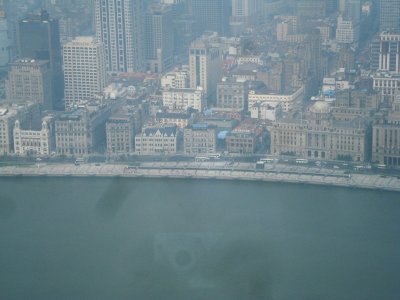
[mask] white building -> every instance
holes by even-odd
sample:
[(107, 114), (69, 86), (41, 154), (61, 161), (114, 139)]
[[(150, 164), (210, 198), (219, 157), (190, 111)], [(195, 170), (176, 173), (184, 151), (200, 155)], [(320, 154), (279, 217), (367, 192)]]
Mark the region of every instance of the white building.
[(196, 40), (190, 45), (189, 56), (190, 80), (190, 88), (195, 89), (200, 86), (204, 91), (208, 98), (216, 93), (216, 84), (221, 80), (221, 74), (222, 64), (219, 48), (214, 47), (212, 44), (212, 40), (216, 38), (216, 35), (206, 35)]
[(97, 39), (103, 43), (105, 49), (107, 70), (112, 73), (127, 72), (131, 72), (137, 70), (141, 70), (143, 67), (144, 48), (143, 39), (143, 0), (95, 0), (95, 11), (96, 33)]
[(287, 95), (283, 94), (258, 94), (254, 91), (253, 90), (249, 91), (248, 100), (248, 104), (251, 108), (254, 104), (264, 102), (272, 103), (274, 102), (283, 104), (282, 105), (282, 107), (283, 111), (287, 112), (288, 111), (292, 108), (294, 104), (303, 101), (304, 97), (304, 89), (305, 88), (301, 87), (299, 89), (292, 94)]
[(106, 84), (106, 71), (104, 51), (101, 43), (97, 41), (92, 37), (79, 37), (64, 45), (63, 50), (64, 70), (65, 92), (65, 105), (66, 109), (70, 109), (86, 100), (92, 100), (97, 96), (102, 94)]
[(164, 127), (154, 127), (144, 128), (140, 134), (136, 135), (135, 140), (135, 152), (139, 155), (151, 155), (174, 154), (178, 151), (178, 132), (176, 126), (166, 126)]
[(19, 104), (4, 104), (0, 106), (0, 155), (8, 155), (12, 154), (14, 149), (13, 144), (14, 144), (13, 131), (14, 125), (16, 120), (18, 120), (25, 126), (40, 125), (35, 122), (40, 120), (39, 116), (40, 112), (39, 105), (34, 103), (28, 103), (30, 102), (17, 105)]
[(263, 120), (276, 121), (282, 114), (282, 107), (281, 103), (275, 102), (258, 102), (260, 103), (255, 103), (253, 106), (249, 107), (250, 115), (251, 113), (251, 118), (256, 119)]
[(161, 77), (161, 87), (164, 89), (170, 89), (168, 88), (177, 89), (181, 89), (188, 88), (189, 86), (189, 70), (188, 66), (184, 66), (180, 69), (177, 69), (169, 72), (165, 74)]
[(167, 107), (171, 110), (187, 110), (188, 108), (192, 108), (197, 110), (202, 111), (206, 108), (206, 96), (202, 88), (198, 87), (197, 89), (171, 89), (163, 91), (163, 106)]
[(49, 124), (49, 120), (43, 119), (42, 126), (41, 130), (24, 130), (21, 128), (20, 121), (16, 120), (13, 132), (14, 136), (14, 151), (16, 155), (24, 156), (28, 155), (41, 156), (49, 156), (53, 150), (53, 146), (52, 133)]
[(358, 30), (354, 25), (352, 20), (344, 20), (341, 15), (340, 17), (339, 15), (337, 22), (336, 37), (336, 42), (339, 43), (347, 44), (356, 43), (358, 42)]

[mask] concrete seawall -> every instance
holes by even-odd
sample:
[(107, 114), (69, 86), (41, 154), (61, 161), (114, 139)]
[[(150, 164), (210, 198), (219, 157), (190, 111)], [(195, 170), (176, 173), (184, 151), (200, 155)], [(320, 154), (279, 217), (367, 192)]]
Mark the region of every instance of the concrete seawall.
[(268, 166), (263, 170), (254, 170), (254, 164), (248, 163), (238, 163), (234, 165), (229, 165), (226, 163), (198, 163), (190, 162), (180, 163), (159, 162), (155, 163), (144, 163), (139, 166), (130, 166), (119, 164), (85, 164), (77, 166), (70, 164), (41, 164), (26, 166), (8, 166), (0, 168), (0, 176), (31, 176), (62, 177), (66, 176), (79, 177), (115, 177), (138, 178), (161, 178), (235, 180), (274, 182), (321, 185), (334, 186), (352, 188), (358, 188), (393, 191), (400, 192), (400, 178), (389, 176), (358, 174), (347, 174), (341, 170), (334, 170), (308, 167), (275, 165)]

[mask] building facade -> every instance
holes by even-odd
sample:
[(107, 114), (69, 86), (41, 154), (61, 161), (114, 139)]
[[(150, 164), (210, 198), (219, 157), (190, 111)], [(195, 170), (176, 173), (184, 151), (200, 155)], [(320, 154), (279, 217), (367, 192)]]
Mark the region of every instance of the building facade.
[(145, 57), (147, 64), (146, 70), (156, 73), (161, 73), (171, 68), (173, 64), (174, 46), (173, 17), (173, 13), (171, 7), (167, 5), (155, 4), (150, 7), (148, 12), (145, 15)]
[(207, 102), (206, 100), (206, 96), (202, 88), (198, 87), (197, 89), (171, 89), (163, 91), (163, 105), (171, 110), (186, 110), (190, 108), (195, 109), (199, 111), (203, 111), (206, 107)]
[(281, 103), (283, 111), (287, 112), (297, 103), (303, 101), (304, 97), (304, 88), (302, 87), (298, 89), (298, 90), (291, 94), (274, 94), (270, 93), (266, 94), (259, 94), (252, 90), (249, 91), (248, 99), (248, 103), (249, 107), (253, 107), (257, 103), (267, 102), (272, 103), (272, 102)]
[(231, 109), (239, 111), (243, 111), (247, 108), (248, 86), (247, 81), (235, 80), (232, 78), (223, 78), (221, 82), (217, 84), (217, 107)]
[(144, 35), (143, 20), (143, 0), (95, 0), (95, 12), (96, 34), (98, 40), (102, 42), (105, 50), (107, 71), (114, 73), (127, 72), (131, 72), (143, 69), (144, 48), (143, 33)]
[(189, 11), (193, 17), (196, 23), (196, 30), (198, 34), (202, 34), (205, 31), (212, 31), (217, 32), (221, 35), (224, 36), (228, 35), (229, 29), (229, 17), (231, 13), (230, 4), (230, 0), (189, 0)]
[(106, 85), (106, 71), (105, 58), (102, 44), (91, 37), (79, 37), (64, 45), (63, 50), (64, 67), (65, 89), (65, 108), (68, 110), (81, 103), (88, 100), (92, 100), (97, 96), (101, 95)]
[(114, 156), (129, 155), (134, 153), (135, 139), (135, 127), (134, 116), (127, 114), (113, 114), (109, 119), (106, 124), (106, 131), (107, 153), (110, 156)]
[(396, 101), (395, 101), (391, 112), (386, 115), (382, 115), (376, 119), (373, 125), (372, 134), (372, 161), (380, 164), (384, 164), (388, 166), (395, 167), (400, 167), (400, 97), (397, 97)]
[(6, 18), (4, 10), (0, 10), (0, 67), (4, 67), (5, 66), (9, 63), (10, 59), (11, 45), (11, 40), (9, 34), (8, 20)]
[(163, 127), (152, 127), (144, 128), (141, 133), (137, 134), (135, 138), (135, 153), (139, 155), (166, 155), (173, 154), (177, 153), (178, 149), (178, 132), (176, 126), (167, 126)]
[(54, 133), (51, 129), (51, 120), (43, 119), (42, 126), (41, 130), (25, 130), (21, 128), (20, 122), (16, 120), (13, 132), (14, 142), (14, 152), (16, 155), (23, 156), (31, 155), (32, 156), (50, 156), (54, 149)]
[(56, 151), (58, 155), (78, 157), (83, 157), (97, 152), (101, 152), (104, 146), (103, 144), (106, 140), (106, 135), (105, 124), (111, 113), (110, 108), (105, 106), (99, 106), (89, 110), (87, 107), (81, 107), (64, 113), (55, 119), (55, 129)]
[(188, 155), (204, 155), (213, 154), (217, 152), (217, 130), (216, 126), (201, 123), (197, 123), (189, 126), (184, 129), (184, 153)]
[(221, 58), (219, 49), (210, 43), (210, 39), (215, 38), (215, 36), (204, 36), (191, 43), (189, 51), (189, 56), (190, 88), (195, 89), (200, 86), (202, 87), (208, 98), (214, 96), (216, 92), (216, 84), (220, 81), (221, 75)]
[(47, 12), (43, 10), (40, 14), (34, 15), (29, 15), (25, 18), (19, 21), (17, 30), (18, 42), (18, 53), (21, 58), (29, 58), (37, 60), (48, 60), (50, 63), (50, 68), (52, 72), (52, 82), (54, 97), (53, 107), (60, 109), (64, 109), (62, 101), (64, 94), (62, 64), (62, 54), (60, 42), (59, 25), (58, 20), (51, 18)]
[(329, 104), (322, 101), (316, 101), (309, 110), (307, 120), (284, 120), (276, 122), (270, 129), (271, 141), (271, 154), (276, 156), (283, 155), (287, 155), (307, 159), (324, 160), (367, 161), (370, 159), (370, 129), (363, 119), (359, 118), (346, 122), (333, 121)]
[(379, 1), (380, 23), (379, 21), (380, 27), (380, 31), (384, 31), (389, 30), (399, 31), (400, 29), (400, 2), (397, 0), (381, 0)]
[(52, 73), (50, 67), (49, 61), (44, 60), (24, 59), (20, 59), (11, 64), (11, 68), (8, 74), (8, 78), (6, 81), (6, 98), (12, 101), (29, 101), (41, 104), (44, 109), (53, 109), (53, 104)]

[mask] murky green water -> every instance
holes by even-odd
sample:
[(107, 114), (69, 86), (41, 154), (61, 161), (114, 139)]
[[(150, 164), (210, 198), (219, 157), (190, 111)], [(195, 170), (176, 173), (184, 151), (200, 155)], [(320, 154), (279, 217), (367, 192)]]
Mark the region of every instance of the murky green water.
[(400, 194), (386, 192), (294, 185), (246, 182), (127, 179), (38, 179), (0, 179), (0, 299), (12, 300), (17, 299), (202, 299), (333, 299), (371, 299), (398, 300), (400, 293)]

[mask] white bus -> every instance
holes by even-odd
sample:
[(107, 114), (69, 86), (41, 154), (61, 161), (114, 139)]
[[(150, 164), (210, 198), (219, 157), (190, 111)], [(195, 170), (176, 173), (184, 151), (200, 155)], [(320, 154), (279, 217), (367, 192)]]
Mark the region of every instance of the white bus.
[(261, 158), (260, 161), (263, 162), (268, 163), (272, 163), (276, 160), (273, 158)]
[(221, 157), (221, 155), (219, 154), (210, 154), (209, 153), (208, 158), (213, 159), (220, 159)]
[(296, 159), (296, 163), (301, 164), (307, 164), (308, 162), (308, 160), (306, 159)]

